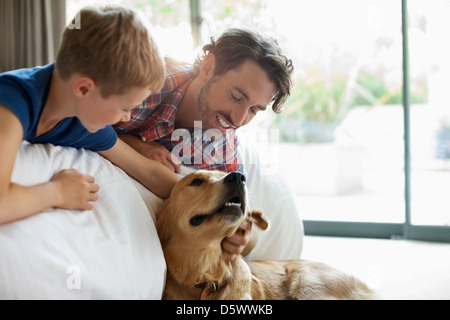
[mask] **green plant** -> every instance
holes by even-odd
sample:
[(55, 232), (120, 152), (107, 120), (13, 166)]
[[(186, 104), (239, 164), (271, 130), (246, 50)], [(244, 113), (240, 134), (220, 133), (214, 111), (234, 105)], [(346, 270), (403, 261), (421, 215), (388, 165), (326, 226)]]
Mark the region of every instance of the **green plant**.
[(274, 126), (281, 129), (281, 139), (285, 142), (322, 142), (332, 140), (332, 133), (335, 126), (339, 120), (340, 108), (342, 108), (344, 96), (346, 88), (346, 79), (342, 78), (336, 78), (329, 82), (319, 81), (309, 83), (305, 81), (298, 80), (291, 96), (285, 105), (285, 109), (282, 114), (277, 117), (274, 122)]
[(285, 108), (285, 112), (286, 116), (291, 116), (308, 120), (316, 120), (323, 123), (331, 123), (337, 120), (338, 113), (341, 106), (346, 86), (346, 79), (335, 79), (327, 83), (328, 82), (317, 81), (319, 82), (309, 83), (302, 81), (298, 82), (293, 91), (294, 93), (288, 101)]
[[(335, 77), (329, 81), (319, 80), (312, 82), (308, 82), (302, 79), (297, 79), (292, 95), (286, 103), (283, 113), (276, 118), (273, 125), (281, 130), (281, 139), (285, 142), (321, 142), (333, 140), (333, 131), (346, 115), (350, 109), (356, 106), (379, 106), (387, 104), (402, 104), (401, 88), (389, 89), (380, 75), (372, 74), (364, 71), (360, 71), (354, 84), (344, 77)], [(416, 86), (416, 90), (411, 93), (411, 103), (424, 103), (426, 99), (426, 84)]]

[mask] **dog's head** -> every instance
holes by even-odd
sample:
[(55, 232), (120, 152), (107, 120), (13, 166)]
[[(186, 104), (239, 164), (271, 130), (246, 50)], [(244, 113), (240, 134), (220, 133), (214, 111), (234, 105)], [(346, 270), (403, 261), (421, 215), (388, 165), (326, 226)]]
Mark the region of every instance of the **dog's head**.
[[(156, 224), (166, 259), (167, 264), (172, 276), (180, 283), (189, 284), (205, 281), (214, 281), (226, 275), (230, 264), (222, 258), (221, 242), (224, 238), (232, 235), (247, 216), (247, 194), (245, 178), (242, 174), (235, 172), (228, 174), (216, 171), (197, 171), (181, 179), (174, 187), (169, 198), (164, 203), (157, 215), (157, 220)], [(268, 225), (257, 211), (254, 217), (256, 224), (265, 229)]]

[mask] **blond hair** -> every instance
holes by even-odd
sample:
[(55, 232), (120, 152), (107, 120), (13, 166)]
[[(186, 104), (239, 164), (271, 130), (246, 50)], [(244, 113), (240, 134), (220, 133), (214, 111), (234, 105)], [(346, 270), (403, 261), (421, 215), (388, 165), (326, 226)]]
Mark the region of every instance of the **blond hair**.
[(56, 70), (64, 81), (74, 74), (79, 74), (91, 78), (101, 88), (101, 93), (104, 98), (114, 94), (121, 95), (126, 93), (133, 88), (142, 88), (146, 87), (155, 92), (160, 90), (164, 84), (165, 76), (164, 62), (159, 50), (150, 33), (145, 23), (133, 9), (121, 6), (107, 6), (98, 8), (88, 7), (81, 10), (76, 17), (80, 22), (80, 28), (68, 28), (64, 31), (62, 42), (56, 61)]

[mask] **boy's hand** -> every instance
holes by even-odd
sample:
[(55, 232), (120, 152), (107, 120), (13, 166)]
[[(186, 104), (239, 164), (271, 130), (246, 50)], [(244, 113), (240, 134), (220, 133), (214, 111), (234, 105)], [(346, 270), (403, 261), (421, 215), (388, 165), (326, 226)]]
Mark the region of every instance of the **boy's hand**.
[(241, 254), (246, 246), (250, 240), (250, 236), (252, 228), (252, 221), (244, 220), (239, 227), (235, 234), (228, 238), (225, 238), (222, 242), (222, 249), (225, 259), (229, 261), (233, 261), (237, 255)]
[(92, 176), (84, 175), (73, 169), (69, 169), (67, 170), (63, 170), (52, 177), (51, 182), (57, 183), (60, 191), (56, 207), (63, 209), (73, 209), (92, 210), (92, 205), (88, 202), (97, 201), (98, 197), (97, 193), (99, 190), (99, 186), (93, 182), (96, 182)]

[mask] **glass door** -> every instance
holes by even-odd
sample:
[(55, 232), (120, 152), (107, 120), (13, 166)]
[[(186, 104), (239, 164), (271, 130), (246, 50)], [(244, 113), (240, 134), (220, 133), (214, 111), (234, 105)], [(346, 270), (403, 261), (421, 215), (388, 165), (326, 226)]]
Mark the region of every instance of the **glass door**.
[[(275, 36), (285, 52), (295, 62), (295, 88), (281, 115), (266, 113), (267, 118), (259, 123), (270, 123), (270, 128), (279, 131), (279, 171), (292, 186), (303, 220), (400, 223), (404, 221), (403, 123), (401, 97), (402, 77), (401, 1), (343, 0), (294, 1), (284, 0), (252, 0), (232, 1), (211, 0), (202, 2), (202, 14), (206, 39), (227, 27), (249, 26)], [(422, 92), (417, 92), (415, 97), (420, 100)]]
[(410, 222), (407, 229), (411, 236), (417, 238), (429, 238), (437, 240), (450, 239), (450, 102), (448, 96), (450, 73), (450, 43), (445, 40), (450, 29), (450, 2), (443, 0), (428, 2), (416, 0), (408, 0), (409, 32), (409, 60), (411, 79), (410, 88), (420, 88), (425, 94), (425, 100), (418, 104), (412, 103), (410, 107), (411, 151), (411, 203)]

